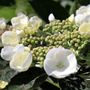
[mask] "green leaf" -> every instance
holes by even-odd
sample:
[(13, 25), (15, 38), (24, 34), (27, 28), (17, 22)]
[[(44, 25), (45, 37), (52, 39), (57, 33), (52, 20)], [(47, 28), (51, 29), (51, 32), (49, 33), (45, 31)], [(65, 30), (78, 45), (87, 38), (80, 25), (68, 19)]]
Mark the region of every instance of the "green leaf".
[(30, 82), (32, 85), (33, 86), (29, 89), (32, 89), (33, 90), (33, 89), (38, 87), (39, 86), (47, 79), (47, 75), (45, 73), (41, 75)]
[(86, 64), (90, 66), (90, 53), (89, 51), (86, 55), (86, 56), (83, 57), (84, 60), (86, 60)]
[(35, 12), (28, 0), (15, 0), (16, 4), (16, 13), (18, 13), (22, 12), (26, 14), (32, 14), (30, 13), (34, 14)]
[(11, 85), (5, 90), (28, 90), (30, 88), (28, 86), (23, 84), (24, 85)]
[(4, 60), (3, 61), (0, 57), (0, 70), (4, 69), (8, 64), (8, 62)]
[(71, 6), (69, 13), (70, 15), (75, 13), (77, 9), (78, 9), (80, 5), (77, 0), (75, 0)]
[[(57, 79), (53, 78), (49, 78), (51, 77), (47, 78), (47, 80), (45, 80), (53, 86), (57, 88), (60, 88), (59, 84)], [(55, 79), (55, 80), (54, 81), (54, 79)]]
[[(13, 77), (17, 74), (17, 72), (11, 69), (10, 68), (8, 62), (4, 61), (5, 60), (0, 59), (0, 89), (2, 89), (6, 87), (10, 82)], [(3, 82), (5, 83), (2, 83)]]
[[(28, 87), (30, 87), (30, 85), (26, 85), (22, 84), (24, 85), (13, 85), (11, 86), (7, 89), (4, 90), (32, 90)], [(43, 90), (39, 87), (35, 88), (37, 89), (31, 89), (34, 90)]]
[(7, 7), (9, 6), (4, 6), (6, 7), (0, 7), (0, 17), (2, 17), (8, 20), (9, 20), (13, 17), (15, 16), (15, 7), (13, 6)]
[(88, 75), (81, 75), (82, 78), (84, 78), (87, 85), (87, 89), (88, 87), (90, 90), (90, 74)]
[(86, 58), (85, 58), (88, 65), (90, 65), (90, 53), (87, 53), (87, 54)]
[(84, 79), (79, 76), (72, 75), (66, 78), (62, 79), (59, 80), (60, 87), (61, 85), (62, 90), (84, 90), (86, 88), (86, 84), (84, 80)]
[(80, 55), (79, 54), (80, 62), (86, 61), (85, 62), (86, 64), (90, 66), (90, 42), (88, 42), (86, 46), (84, 47), (86, 48), (83, 48)]
[(0, 80), (10, 82), (10, 81), (17, 73), (17, 72), (11, 69), (10, 68), (8, 65), (7, 67), (1, 70), (0, 71), (1, 72), (0, 75)]
[(33, 67), (28, 70), (28, 71), (20, 73), (13, 78), (12, 79), (9, 85), (6, 89), (7, 90), (32, 90), (36, 89), (46, 80), (47, 76), (45, 72), (42, 70), (44, 69)]

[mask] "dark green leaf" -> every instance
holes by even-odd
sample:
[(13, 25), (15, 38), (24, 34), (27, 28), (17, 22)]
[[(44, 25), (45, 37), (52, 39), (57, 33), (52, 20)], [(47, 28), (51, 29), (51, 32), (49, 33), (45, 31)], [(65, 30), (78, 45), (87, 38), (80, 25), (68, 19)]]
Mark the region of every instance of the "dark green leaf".
[(52, 90), (62, 90), (60, 88), (56, 86), (54, 82), (48, 81), (50, 82), (46, 81), (41, 85), (41, 88), (44, 90), (49, 90), (47, 89)]
[[(0, 89), (4, 88), (9, 84), (11, 80), (17, 73), (17, 72), (13, 70), (9, 67), (9, 63), (8, 62), (3, 60), (0, 58), (0, 84), (1, 84)], [(2, 84), (3, 81), (5, 83)]]
[(82, 60), (85, 60), (87, 65), (89, 65), (90, 67), (90, 41), (86, 46), (81, 52), (81, 56), (80, 56)]
[(59, 83), (61, 88), (63, 89), (61, 90), (83, 90), (87, 87), (86, 86), (84, 79), (78, 76), (73, 75), (75, 76), (72, 75), (64, 79), (60, 79)]
[(10, 68), (8, 64), (9, 63), (3, 60), (0, 60), (0, 80), (1, 80), (5, 81), (10, 82), (10, 81), (17, 73), (17, 72), (11, 69)]
[(31, 81), (33, 80), (44, 73), (46, 73), (42, 70), (44, 69), (33, 67), (31, 67), (28, 71), (24, 72), (22, 72), (18, 74), (13, 78), (12, 79), (11, 83), (10, 84), (14, 85), (18, 85), (27, 84)]
[(32, 82), (32, 86), (31, 89), (36, 88), (40, 85), (47, 79), (47, 75), (45, 74), (43, 74), (41, 75), (30, 82), (31, 84)]
[(28, 86), (23, 84), (24, 85), (11, 85), (5, 90), (29, 90), (29, 87)]
[(15, 76), (12, 80), (10, 84), (7, 88), (6, 90), (35, 90), (33, 89), (39, 90), (37, 88), (46, 80), (47, 76), (45, 73), (44, 71), (43, 73), (43, 70), (39, 68), (31, 67), (33, 68), (31, 68), (27, 71), (19, 74)]
[(86, 5), (90, 3), (90, 0), (78, 0), (81, 5)]
[(0, 80), (1, 80), (5, 81), (10, 82), (10, 81), (17, 73), (17, 72), (11, 69), (10, 68), (8, 65), (7, 67), (1, 70), (0, 71)]

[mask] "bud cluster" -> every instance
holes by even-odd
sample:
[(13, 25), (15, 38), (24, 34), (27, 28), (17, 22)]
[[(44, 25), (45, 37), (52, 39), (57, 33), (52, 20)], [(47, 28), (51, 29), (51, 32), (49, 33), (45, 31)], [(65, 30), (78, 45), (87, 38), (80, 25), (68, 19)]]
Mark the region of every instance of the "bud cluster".
[(85, 38), (81, 35), (80, 35), (78, 31), (74, 30), (76, 31), (71, 32), (67, 31), (62, 34), (57, 34), (59, 35), (56, 34), (49, 36), (46, 37), (45, 40), (47, 46), (62, 46), (66, 48), (68, 48), (72, 50), (76, 53), (79, 53), (86, 45), (88, 43), (86, 39), (85, 41)]
[(37, 47), (38, 46), (42, 46), (44, 43), (44, 37), (43, 36), (39, 37), (35, 36), (27, 35), (25, 37), (21, 39), (21, 43), (23, 43), (23, 45), (27, 46), (31, 46), (31, 48)]
[(55, 46), (50, 46), (48, 47), (44, 46), (44, 47), (40, 46), (39, 47), (33, 48), (32, 52), (33, 58), (33, 62), (37, 65), (43, 66), (43, 62), (47, 53), (50, 49), (54, 47)]
[(71, 22), (67, 19), (65, 20), (62, 21), (62, 22), (59, 20), (55, 20), (53, 21), (48, 24), (46, 24), (43, 30), (47, 35), (50, 35), (59, 33), (63, 33), (65, 31), (70, 31), (77, 30), (78, 27), (75, 25), (76, 24)]

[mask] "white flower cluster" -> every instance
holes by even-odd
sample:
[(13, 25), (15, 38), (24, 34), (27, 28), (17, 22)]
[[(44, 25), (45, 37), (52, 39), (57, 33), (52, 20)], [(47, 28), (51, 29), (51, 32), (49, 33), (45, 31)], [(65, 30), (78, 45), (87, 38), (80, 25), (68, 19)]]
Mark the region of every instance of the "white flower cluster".
[(86, 5), (88, 6), (82, 6), (76, 11), (75, 22), (80, 25), (79, 30), (80, 34), (85, 35), (85, 37), (90, 37), (90, 5)]
[[(18, 16), (11, 19), (11, 21), (13, 29), (12, 31), (5, 31), (2, 35), (1, 37), (2, 43), (4, 47), (3, 49), (2, 47), (1, 53), (1, 57), (5, 60), (9, 61), (10, 68), (15, 70), (19, 72), (22, 72), (28, 70), (32, 63), (33, 59), (32, 55), (28, 47), (26, 47), (21, 44), (19, 44), (20, 37), (20, 33), (18, 32), (17, 34), (17, 30), (20, 31), (26, 30), (24, 29), (28, 27), (28, 26), (32, 28), (32, 30), (37, 29), (40, 25), (41, 21), (35, 16), (29, 19), (28, 18), (27, 16), (23, 14), (19, 14)], [(52, 76), (56, 78), (63, 78), (70, 75), (70, 74), (74, 73), (78, 71), (78, 67), (77, 60), (75, 56), (72, 51), (69, 50), (62, 47), (57, 47), (59, 48), (54, 48), (49, 51), (46, 56), (44, 62), (44, 69), (49, 76)], [(55, 20), (55, 18), (52, 13), (49, 17), (50, 22), (51, 21)]]
[(81, 24), (85, 22), (90, 22), (90, 5), (86, 5), (88, 6), (82, 6), (76, 11), (75, 22), (80, 25)]
[[(19, 44), (20, 40), (20, 36), (21, 38), (23, 34), (24, 34), (27, 30), (29, 34), (29, 30), (37, 30), (40, 26), (42, 22), (37, 16), (34, 16), (29, 19), (29, 17), (22, 13), (21, 13), (16, 16), (18, 17), (14, 17), (11, 19), (12, 29), (11, 31), (5, 31), (1, 36), (1, 40), (4, 47), (5, 48), (2, 48), (1, 52), (1, 56), (4, 60), (9, 61), (10, 61), (10, 68), (11, 68), (19, 72), (22, 72), (28, 70), (32, 63), (32, 55), (28, 47), (26, 47), (21, 44)], [(4, 19), (1, 19), (0, 22), (0, 29), (5, 29), (6, 25), (6, 23)], [(29, 29), (28, 30), (25, 28), (29, 27)]]
[[(32, 62), (32, 55), (28, 47), (22, 46), (24, 45), (19, 44), (21, 35), (24, 30), (27, 26), (33, 28), (34, 30), (39, 28), (40, 24), (41, 24), (41, 20), (36, 16), (34, 16), (29, 19), (28, 16), (27, 16), (23, 14), (19, 14), (17, 17), (13, 17), (11, 20), (11, 22), (13, 29), (10, 31), (5, 31), (1, 36), (1, 40), (4, 47), (3, 49), (2, 47), (1, 53), (1, 57), (5, 60), (10, 61), (10, 68), (11, 68), (19, 72), (22, 72), (28, 70)], [(1, 18), (0, 23), (1, 23), (0, 26), (1, 24), (0, 28), (4, 29), (6, 27), (6, 23), (4, 19), (3, 21)]]
[[(29, 33), (30, 30), (37, 30), (41, 25), (42, 23), (41, 19), (38, 18), (37, 16), (33, 16), (33, 17), (31, 17), (30, 20), (29, 17), (24, 14), (21, 13), (17, 15), (17, 17), (14, 17), (11, 19), (12, 26), (14, 30), (17, 30), (17, 31), (20, 30), (20, 31), (24, 31)], [(27, 27), (29, 27), (27, 28)], [(29, 28), (29, 29), (28, 28)], [(27, 29), (28, 29), (28, 30)]]
[(86, 5), (88, 6), (81, 6), (77, 11), (76, 9), (76, 13), (75, 17), (73, 13), (68, 19), (70, 20), (68, 21), (75, 22), (75, 25), (76, 23), (79, 27), (79, 30), (77, 31), (79, 31), (81, 35), (85, 35), (85, 37), (90, 37), (90, 5)]

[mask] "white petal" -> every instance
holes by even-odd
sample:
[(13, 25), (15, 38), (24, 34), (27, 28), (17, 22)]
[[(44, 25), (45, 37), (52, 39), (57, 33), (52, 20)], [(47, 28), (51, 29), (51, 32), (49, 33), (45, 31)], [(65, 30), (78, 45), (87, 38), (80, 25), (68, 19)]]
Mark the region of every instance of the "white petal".
[(55, 18), (53, 14), (51, 13), (48, 18), (48, 19), (50, 22), (55, 20)]
[(2, 35), (1, 37), (2, 43), (4, 46), (9, 45), (13, 45), (14, 46), (18, 44), (19, 43), (19, 39), (16, 33), (17, 32), (9, 31), (5, 31)]
[(23, 31), (24, 30), (16, 30), (17, 35), (20, 35)]
[(32, 61), (32, 54), (26, 51), (22, 51), (24, 52), (19, 53), (21, 52), (16, 52), (13, 56), (11, 61), (10, 62), (10, 68), (15, 70), (19, 72), (23, 72), (28, 70), (31, 65)]
[(14, 53), (13, 51), (14, 47), (10, 46), (5, 46), (7, 47), (2, 48), (1, 53), (1, 57), (5, 60), (10, 61), (11, 60)]
[(41, 26), (42, 22), (43, 21), (39, 18), (40, 17), (34, 16), (30, 18), (29, 21), (29, 27), (31, 27), (37, 29)]
[(28, 17), (26, 15), (22, 14), (18, 15), (17, 17), (13, 17), (11, 20), (12, 26), (17, 29), (21, 30), (25, 28), (26, 26), (27, 28), (28, 22)]
[(74, 19), (74, 14), (73, 14), (67, 19), (71, 22), (74, 22), (75, 18)]
[(5, 29), (6, 27), (6, 22), (4, 18), (0, 18), (0, 29)]
[(87, 11), (87, 7), (85, 6), (81, 6), (76, 12), (76, 14), (82, 14), (86, 12)]
[(13, 28), (12, 31), (16, 32), (17, 36), (20, 38), (24, 37), (25, 35), (25, 31), (24, 30), (20, 30)]
[[(57, 48), (53, 48), (53, 49), (49, 50), (49, 52), (47, 53), (46, 58), (51, 58), (52, 57), (53, 58), (54, 57), (53, 54), (57, 50)], [(52, 56), (53, 56), (53, 57)]]
[(85, 19), (85, 16), (81, 14), (77, 14), (79, 15), (75, 16), (75, 20), (76, 24), (80, 24), (79, 25), (82, 23), (83, 19), (84, 17)]
[[(51, 57), (54, 58), (55, 55), (54, 54), (55, 52), (59, 51), (60, 49), (61, 51), (65, 49), (63, 47), (59, 47), (59, 48), (53, 48), (53, 49), (49, 50), (49, 52), (47, 53), (46, 58), (51, 58)], [(62, 52), (61, 52), (62, 53)], [(53, 56), (53, 57), (52, 56)]]
[(90, 22), (84, 22), (84, 23), (80, 25), (79, 30), (78, 30), (81, 35), (85, 35), (85, 37), (90, 37)]
[(13, 51), (16, 52), (23, 52), (24, 50), (24, 45), (23, 44), (19, 44), (15, 47), (14, 47)]
[(90, 14), (88, 15), (84, 18), (83, 19), (83, 23), (86, 22), (90, 22)]

